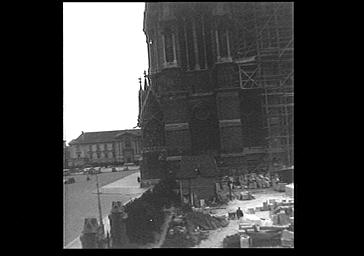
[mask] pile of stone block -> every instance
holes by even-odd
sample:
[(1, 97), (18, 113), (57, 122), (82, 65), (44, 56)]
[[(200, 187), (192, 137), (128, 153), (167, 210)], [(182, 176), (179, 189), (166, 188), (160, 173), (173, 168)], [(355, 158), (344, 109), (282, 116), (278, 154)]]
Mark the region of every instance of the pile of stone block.
[(256, 198), (251, 194), (251, 193), (247, 191), (242, 191), (244, 192), (240, 192), (239, 199), (240, 200), (251, 200)]
[(293, 247), (294, 245), (294, 232), (286, 230), (283, 230), (282, 232), (281, 241), (281, 245), (284, 247)]
[(273, 221), (273, 225), (289, 225), (294, 222), (293, 221), (294, 212), (293, 201), (291, 200), (287, 202), (285, 201), (287, 200), (282, 200), (282, 202), (278, 202), (274, 201), (273, 207), (271, 208), (270, 213), (270, 217)]
[(293, 197), (294, 195), (294, 184), (292, 183), (285, 186), (285, 194), (290, 197)]
[(274, 188), (275, 191), (281, 192), (285, 192), (286, 190), (286, 185), (288, 184), (284, 183), (280, 183), (282, 182), (278, 183), (277, 183)]

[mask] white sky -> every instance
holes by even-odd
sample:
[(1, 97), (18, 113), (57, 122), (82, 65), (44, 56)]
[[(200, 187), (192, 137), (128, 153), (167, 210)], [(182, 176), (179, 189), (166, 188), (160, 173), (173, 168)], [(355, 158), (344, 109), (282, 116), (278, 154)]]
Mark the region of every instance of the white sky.
[(138, 96), (139, 84), (138, 79), (148, 67), (147, 45), (143, 29), (143, 19), (145, 3), (72, 3), (63, 3), (63, 105), (64, 112), (63, 117), (63, 138), (68, 142), (78, 137), (83, 132), (130, 129), (136, 126), (138, 113)]

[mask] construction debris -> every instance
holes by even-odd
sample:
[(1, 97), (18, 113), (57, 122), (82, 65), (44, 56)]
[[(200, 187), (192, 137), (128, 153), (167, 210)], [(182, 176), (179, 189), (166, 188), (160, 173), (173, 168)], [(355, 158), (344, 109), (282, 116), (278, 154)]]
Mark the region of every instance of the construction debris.
[(294, 241), (294, 232), (286, 230), (284, 230), (282, 231), (281, 242), (282, 246), (287, 247), (293, 247)]
[(256, 198), (248, 191), (242, 191), (244, 192), (240, 192), (240, 195), (239, 200), (251, 200)]
[(207, 230), (213, 230), (218, 228), (227, 226), (228, 225), (228, 221), (227, 220), (223, 218), (213, 217), (211, 215), (202, 213), (200, 212), (191, 212), (193, 213), (189, 213), (185, 216), (187, 223), (187, 225), (193, 227), (193, 229), (199, 227), (200, 229)]
[(223, 241), (223, 248), (240, 248), (240, 234), (238, 233), (233, 235), (225, 237)]
[(286, 185), (288, 184), (284, 183), (279, 183), (275, 186), (274, 190), (275, 190), (279, 192), (285, 192), (286, 188)]
[(285, 186), (285, 194), (288, 196), (293, 197), (294, 195), (294, 184), (292, 183)]
[(202, 212), (207, 209), (204, 209), (195, 208), (194, 211), (179, 216), (175, 216), (172, 220), (170, 224), (168, 233), (165, 241), (162, 247), (168, 248), (172, 248), (191, 247), (197, 244), (202, 240), (208, 238), (208, 230), (213, 230), (227, 226), (230, 222), (223, 216), (212, 216), (209, 214)]

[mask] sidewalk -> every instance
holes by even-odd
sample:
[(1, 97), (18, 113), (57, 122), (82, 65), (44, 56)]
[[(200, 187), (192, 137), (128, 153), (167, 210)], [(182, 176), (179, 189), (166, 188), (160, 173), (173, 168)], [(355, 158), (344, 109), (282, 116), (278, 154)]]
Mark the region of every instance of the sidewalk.
[[(137, 178), (141, 176), (139, 172), (136, 173), (132, 174), (114, 182), (104, 186), (100, 189), (100, 193), (105, 194), (114, 194), (133, 195), (142, 193), (147, 189), (143, 188), (140, 188), (140, 183), (137, 182)], [(97, 190), (94, 190), (93, 193), (97, 195)]]
[[(144, 192), (148, 190), (148, 188), (140, 188), (140, 184), (137, 181), (137, 177), (141, 175), (138, 171), (137, 173), (132, 174), (100, 188), (100, 193), (105, 194), (118, 194), (129, 195), (129, 199), (123, 203), (125, 206), (128, 202), (141, 196)], [(82, 249), (82, 246), (79, 235), (77, 238), (65, 246), (64, 248), (69, 249)], [(107, 212), (103, 219), (103, 222), (105, 230), (105, 235), (108, 230), (110, 233), (110, 225), (108, 217), (109, 212)], [(96, 194), (98, 190), (94, 190), (92, 193)]]

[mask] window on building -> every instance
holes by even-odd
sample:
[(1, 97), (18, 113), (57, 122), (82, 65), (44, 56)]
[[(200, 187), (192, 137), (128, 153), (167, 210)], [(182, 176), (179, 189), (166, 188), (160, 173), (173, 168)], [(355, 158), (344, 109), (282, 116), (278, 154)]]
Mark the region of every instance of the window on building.
[(227, 37), (228, 35), (227, 30), (223, 29), (221, 29), (218, 31), (220, 52), (220, 57), (228, 57)]
[(219, 26), (215, 32), (215, 39), (216, 43), (215, 44), (216, 48), (217, 60), (220, 61), (226, 61), (230, 59), (231, 59), (230, 48), (230, 35), (229, 30), (221, 26)]
[(126, 137), (125, 140), (125, 146), (126, 148), (130, 148), (131, 146), (131, 141), (129, 137)]
[(169, 63), (174, 61), (174, 45), (173, 41), (172, 34), (171, 32), (168, 32), (164, 34), (165, 40), (165, 47), (166, 61)]
[(206, 47), (205, 38), (206, 34), (205, 36), (204, 20), (200, 17), (196, 20), (196, 35), (198, 51), (198, 57), (200, 68), (202, 69), (206, 68), (206, 55), (205, 57), (206, 50), (205, 45)]

